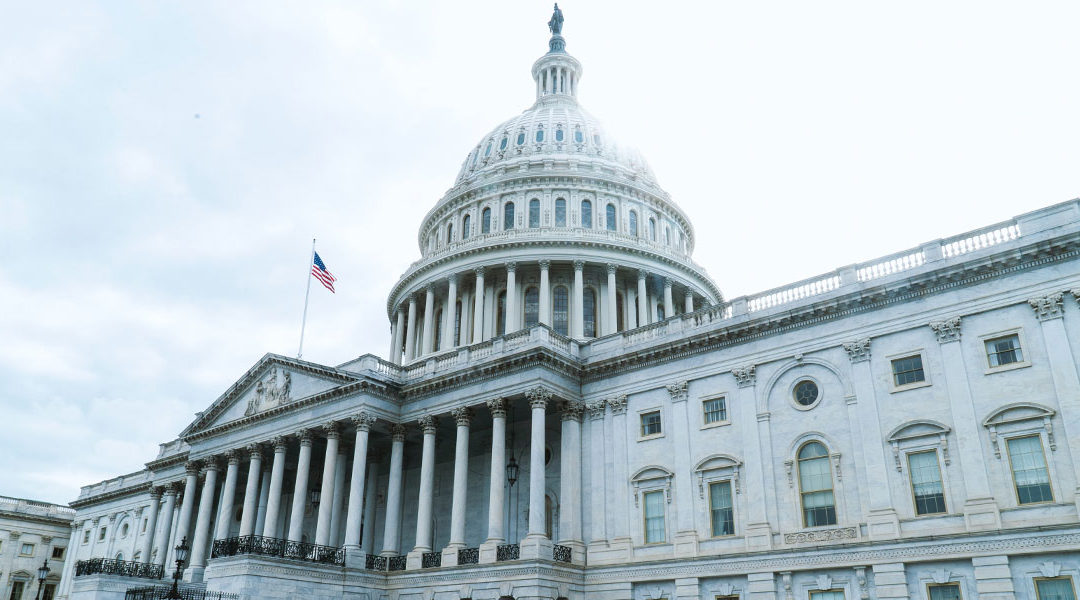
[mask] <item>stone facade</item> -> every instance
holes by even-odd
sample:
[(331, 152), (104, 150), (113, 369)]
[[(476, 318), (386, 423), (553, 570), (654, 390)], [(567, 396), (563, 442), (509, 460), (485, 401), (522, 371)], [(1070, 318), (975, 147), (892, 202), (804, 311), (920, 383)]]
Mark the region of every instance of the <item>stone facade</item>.
[[(33, 598), (39, 594), (49, 600), (55, 598), (62, 576), (66, 571), (68, 549), (74, 532), (72, 520), (76, 512), (68, 507), (48, 503), (9, 497), (0, 497), (0, 598), (17, 600)], [(51, 570), (41, 586), (38, 580), (38, 571), (45, 564)]]
[[(388, 361), (368, 354), (335, 367), (266, 354), (138, 472), (84, 488), (77, 501), (75, 559), (128, 557), (170, 569), (178, 541), (192, 545), (184, 580), (250, 598), (519, 598), (831, 600), (838, 598), (1036, 598), (1036, 587), (1066, 589), (1080, 578), (1080, 200), (1069, 201), (974, 231), (747, 297), (728, 299), (691, 259), (694, 231), (637, 154), (618, 148), (576, 101), (581, 70), (557, 34), (548, 53), (532, 67), (538, 99), (530, 110), (498, 127), (472, 150), (455, 185), (425, 218), (418, 238), (422, 258), (408, 269), (387, 299), (392, 338)], [(61, 597), (105, 598), (107, 584), (76, 579)]]

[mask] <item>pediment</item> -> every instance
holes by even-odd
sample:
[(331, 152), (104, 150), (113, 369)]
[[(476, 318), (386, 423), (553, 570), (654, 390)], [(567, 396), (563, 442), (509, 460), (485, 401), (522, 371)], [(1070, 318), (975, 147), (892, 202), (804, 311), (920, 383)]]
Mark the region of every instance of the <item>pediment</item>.
[(742, 463), (737, 458), (724, 454), (714, 454), (704, 459), (697, 464), (694, 469), (697, 472), (702, 472), (722, 469), (739, 467)]
[(198, 413), (196, 419), (179, 435), (182, 439), (217, 426), (281, 409), (298, 401), (357, 380), (358, 376), (339, 369), (268, 353), (242, 376), (205, 411)]
[(643, 468), (638, 471), (632, 476), (631, 481), (635, 482), (639, 482), (657, 479), (669, 479), (673, 477), (673, 473), (661, 466), (652, 465)]
[(948, 426), (931, 420), (919, 420), (905, 423), (892, 431), (887, 438), (889, 442), (897, 442), (925, 437), (940, 437), (949, 433), (951, 430)]
[(1020, 403), (1013, 403), (999, 409), (992, 413), (984, 420), (983, 425), (988, 427), (993, 426), (997, 426), (1009, 423), (1033, 420), (1047, 420), (1054, 416), (1055, 411), (1047, 407), (1033, 403), (1022, 402)]

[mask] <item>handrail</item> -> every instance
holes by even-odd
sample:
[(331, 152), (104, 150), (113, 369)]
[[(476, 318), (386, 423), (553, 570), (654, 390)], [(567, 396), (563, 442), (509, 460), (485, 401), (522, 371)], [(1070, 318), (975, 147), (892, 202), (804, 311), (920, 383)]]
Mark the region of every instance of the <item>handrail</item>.
[(345, 565), (345, 548), (319, 545), (276, 538), (251, 535), (215, 540), (213, 544), (211, 558), (219, 558), (247, 554), (270, 556), (336, 565)]

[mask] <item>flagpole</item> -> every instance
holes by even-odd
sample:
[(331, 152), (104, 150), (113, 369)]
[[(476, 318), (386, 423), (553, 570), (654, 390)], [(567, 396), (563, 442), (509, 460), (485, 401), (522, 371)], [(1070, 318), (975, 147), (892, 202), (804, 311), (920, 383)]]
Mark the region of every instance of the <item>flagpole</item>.
[(313, 237), (311, 254), (308, 263), (306, 271), (306, 280), (307, 280), (304, 306), (297, 359), (302, 358), (302, 353), (305, 325), (306, 327), (306, 315), (308, 307), (308, 302), (310, 293), (311, 275), (311, 270), (314, 263), (315, 245), (316, 239)]

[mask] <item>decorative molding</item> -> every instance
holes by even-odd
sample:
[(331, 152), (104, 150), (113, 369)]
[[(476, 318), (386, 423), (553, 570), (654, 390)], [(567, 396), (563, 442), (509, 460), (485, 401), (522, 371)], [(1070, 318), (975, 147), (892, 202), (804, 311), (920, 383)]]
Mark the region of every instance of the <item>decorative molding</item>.
[(868, 581), (866, 575), (866, 566), (854, 566), (855, 574), (855, 579), (858, 589), (859, 596), (861, 600), (868, 600), (870, 597), (870, 593), (868, 585)]
[(283, 453), (287, 451), (288, 445), (288, 440), (287, 436), (275, 436), (272, 441), (272, 445), (275, 453), (279, 452)]
[(505, 268), (508, 273), (516, 273), (517, 263), (516, 261), (509, 261), (505, 263)]
[(340, 439), (341, 435), (341, 426), (339, 422), (335, 421), (332, 421), (322, 426), (323, 433), (329, 439)]
[(737, 383), (740, 388), (751, 387), (756, 384), (756, 365), (751, 364), (743, 367), (734, 368), (731, 372), (735, 378)]
[(376, 417), (364, 411), (360, 411), (352, 416), (351, 419), (358, 431), (370, 431), (371, 427), (376, 423), (377, 419)]
[(789, 533), (784, 534), (784, 542), (787, 544), (800, 544), (805, 543), (850, 540), (857, 539), (857, 529), (854, 527), (842, 527), (840, 528)]
[(420, 428), (425, 435), (434, 435), (436, 432), (436, 420), (434, 416), (429, 414), (427, 414), (420, 417), (417, 421)]
[(551, 261), (548, 259), (541, 259), (539, 262), (539, 266), (541, 270), (548, 270), (550, 267)]
[(832, 589), (833, 585), (833, 581), (832, 577), (826, 574), (821, 574), (816, 577), (814, 581), (816, 586), (818, 590), (828, 590)]
[(613, 275), (617, 273), (618, 267), (615, 263), (606, 263), (606, 270), (608, 275)]
[(590, 402), (586, 404), (586, 409), (589, 415), (589, 418), (593, 420), (603, 419), (608, 403), (604, 400), (595, 400), (597, 401)]
[(957, 316), (945, 320), (929, 322), (929, 327), (936, 333), (937, 341), (942, 344), (959, 341), (961, 336), (961, 317)]
[(607, 399), (607, 404), (611, 407), (612, 415), (620, 415), (626, 413), (627, 403), (627, 396), (624, 394)]
[(1075, 288), (1070, 291), (1078, 305), (1080, 305), (1080, 288)]
[(492, 418), (506, 418), (507, 415), (506, 402), (504, 398), (495, 398), (487, 401), (487, 405), (490, 412), (491, 412)]
[(406, 434), (406, 427), (402, 424), (392, 424), (390, 427), (390, 432), (392, 437), (392, 441), (399, 443), (404, 442)]
[(458, 407), (451, 410), (451, 415), (458, 427), (469, 427), (471, 423), (471, 411), (468, 407), (464, 406), (462, 407)]
[(548, 403), (551, 399), (553, 395), (551, 391), (543, 387), (536, 387), (526, 393), (526, 397), (532, 409), (545, 409)]
[(1001, 459), (1002, 455), (999, 443), (999, 427), (1015, 423), (1021, 423), (1040, 420), (1047, 436), (1047, 442), (1052, 452), (1056, 452), (1057, 449), (1052, 420), (1056, 413), (1053, 409), (1032, 402), (1016, 402), (1001, 407), (989, 415), (983, 422), (983, 426), (988, 429), (991, 443), (996, 458)]
[(242, 451), (239, 449), (231, 449), (225, 452), (225, 456), (227, 460), (228, 465), (237, 465), (240, 463), (242, 456)]
[(580, 402), (569, 400), (562, 402), (562, 421), (574, 421), (581, 422), (585, 408), (584, 404)]
[[(262, 379), (256, 385), (254, 393), (248, 402), (244, 416), (250, 416), (256, 413), (287, 404), (291, 401), (291, 373), (286, 369), (275, 366), (270, 371), (269, 376)], [(278, 371), (283, 371), (282, 380), (278, 383)]]
[(670, 396), (672, 402), (685, 402), (688, 397), (688, 382), (684, 380), (667, 385), (666, 388)]
[(1036, 316), (1039, 321), (1045, 321), (1053, 319), (1062, 318), (1064, 314), (1063, 293), (1059, 292), (1055, 292), (1046, 296), (1028, 299), (1029, 304), (1035, 312)]
[(1038, 570), (1043, 577), (1052, 578), (1058, 577), (1060, 574), (1062, 564), (1055, 561), (1046, 561), (1038, 564)]
[(843, 343), (843, 348), (847, 354), (852, 364), (856, 363), (869, 361), (871, 357), (871, 338), (864, 338), (859, 340)]
[(306, 428), (302, 428), (295, 433), (301, 447), (306, 446), (312, 446), (314, 439), (314, 433), (312, 429)]
[(185, 473), (187, 477), (194, 476), (198, 476), (200, 472), (201, 468), (200, 461), (196, 460), (190, 460), (185, 465)]

